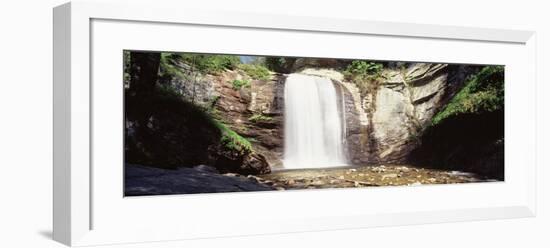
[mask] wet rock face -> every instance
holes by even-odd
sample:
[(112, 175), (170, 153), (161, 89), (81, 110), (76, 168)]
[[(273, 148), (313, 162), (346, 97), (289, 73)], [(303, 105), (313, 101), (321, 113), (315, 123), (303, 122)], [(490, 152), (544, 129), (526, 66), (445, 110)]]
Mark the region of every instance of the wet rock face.
[[(354, 84), (342, 82), (346, 89), (344, 96), (346, 100), (346, 120), (347, 128), (346, 137), (348, 157), (351, 163), (356, 164), (388, 162), (405, 162), (410, 152), (418, 146), (418, 139), (429, 124), (432, 118), (463, 85), (469, 73), (464, 66), (441, 64), (413, 63), (407, 66), (391, 67), (383, 71), (383, 79), (375, 89), (361, 97)], [(353, 101), (348, 100), (350, 97)]]
[(376, 108), (373, 113), (372, 118), (373, 131), (371, 134), (376, 142), (377, 157), (379, 161), (399, 161), (400, 157), (408, 151), (406, 143), (414, 128), (415, 120), (411, 117), (414, 110), (414, 106), (408, 102), (407, 96), (401, 92), (387, 87), (381, 87), (376, 94)]
[(249, 105), (248, 110), (252, 112), (259, 113), (272, 116), (278, 116), (282, 115), (284, 106), (284, 81), (286, 80), (286, 76), (282, 75), (275, 75), (272, 80), (266, 81), (257, 80), (252, 82), (251, 91), (251, 97)]
[(367, 133), (371, 132), (372, 125), (369, 125), (367, 114), (364, 110), (361, 105), (362, 100), (358, 89), (353, 84), (346, 82), (340, 82), (341, 90), (341, 97), (344, 97), (343, 109), (345, 113), (344, 120), (345, 118), (345, 150), (348, 162), (354, 164), (365, 164), (372, 161), (373, 156), (371, 156), (376, 145)]
[[(198, 75), (190, 81), (185, 81), (175, 78), (165, 83), (176, 90), (188, 101), (208, 109), (213, 109), (213, 114), (231, 129), (251, 142), (255, 155), (247, 157), (242, 161), (224, 153), (221, 149), (212, 149), (215, 154), (221, 153), (220, 160), (227, 165), (221, 165), (218, 161), (219, 167), (230, 167), (241, 172), (254, 171), (258, 174), (267, 173), (270, 167), (282, 167), (283, 139), (283, 100), (285, 75), (277, 74), (272, 75), (270, 80), (252, 80), (240, 71), (231, 71), (227, 70), (216, 75)], [(250, 86), (235, 89), (232, 84), (233, 80), (250, 80)], [(244, 163), (241, 169), (239, 163)]]
[(250, 141), (254, 150), (261, 158), (257, 157), (248, 161), (251, 166), (257, 166), (257, 162), (262, 161), (272, 167), (278, 167), (282, 166), (283, 143), (283, 114), (284, 81), (286, 77), (283, 75), (273, 75), (270, 80), (252, 80), (249, 88), (242, 88), (236, 91), (229, 82), (238, 77), (238, 74), (231, 72), (226, 72), (212, 81), (216, 90), (219, 94), (218, 100), (214, 106), (218, 115), (226, 123), (236, 132)]
[(260, 80), (255, 80), (251, 82), (250, 93), (250, 101), (247, 102), (246, 109), (246, 115), (243, 119), (242, 123), (238, 124), (236, 129), (240, 131), (242, 135), (248, 138), (252, 144), (256, 152), (263, 155), (264, 159), (268, 162), (271, 167), (282, 167), (283, 145), (284, 147), (283, 134), (283, 126), (284, 120), (283, 115), (284, 99), (284, 82), (286, 78), (284, 75), (275, 75), (269, 80), (264, 81)]

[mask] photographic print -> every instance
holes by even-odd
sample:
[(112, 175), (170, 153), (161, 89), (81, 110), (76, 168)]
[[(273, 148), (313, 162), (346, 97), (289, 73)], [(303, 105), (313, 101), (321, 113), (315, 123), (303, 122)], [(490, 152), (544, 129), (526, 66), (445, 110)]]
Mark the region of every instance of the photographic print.
[(212, 54), (176, 52), (123, 51), (124, 115), (124, 196), (238, 192), (302, 190), (307, 189), (356, 188), (383, 186), (409, 186), (504, 181), (504, 66), (346, 59)]

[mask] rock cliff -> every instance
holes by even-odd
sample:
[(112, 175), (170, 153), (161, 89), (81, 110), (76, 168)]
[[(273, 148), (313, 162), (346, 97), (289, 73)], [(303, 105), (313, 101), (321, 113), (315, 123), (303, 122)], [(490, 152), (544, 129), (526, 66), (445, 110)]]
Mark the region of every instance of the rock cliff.
[[(272, 167), (282, 167), (283, 139), (283, 100), (285, 75), (274, 73), (264, 80), (257, 80), (249, 78), (244, 72), (237, 70), (227, 70), (215, 75), (199, 75), (196, 79), (195, 86), (188, 81), (178, 78), (174, 78), (164, 83), (175, 89), (182, 95), (184, 99), (202, 107), (211, 109), (211, 113), (235, 132), (249, 140), (257, 157), (259, 155)], [(235, 88), (232, 84), (233, 80), (249, 80), (250, 84), (246, 87)]]
[(403, 162), (407, 159), (408, 155), (418, 144), (418, 139), (429, 125), (433, 117), (463, 85), (467, 77), (473, 69), (465, 66), (442, 64), (411, 63), (382, 70), (382, 78), (375, 87), (361, 95), (355, 84), (348, 82), (340, 82), (346, 90), (344, 94), (346, 101), (347, 144), (349, 160), (354, 164)]
[(430, 124), (433, 117), (463, 85), (468, 75), (477, 70), (475, 67), (443, 64), (413, 63), (403, 63), (395, 65), (390, 65), (381, 71), (381, 79), (363, 93), (354, 83), (347, 81), (341, 73), (335, 70), (318, 68), (306, 68), (300, 71), (302, 73), (327, 77), (332, 79), (344, 102), (343, 106), (345, 121), (345, 140), (348, 159), (350, 163), (358, 165), (381, 163), (397, 163), (406, 162), (408, 156), (419, 144), (419, 139)]
[[(412, 151), (420, 145), (421, 138), (434, 117), (464, 85), (467, 77), (478, 70), (480, 66), (420, 63), (387, 63), (380, 73), (380, 79), (365, 90), (347, 79), (341, 72), (347, 62), (340, 60), (321, 60), (322, 63), (314, 59), (296, 59), (290, 71), (331, 78), (342, 101), (340, 105), (345, 121), (345, 141), (346, 155), (350, 164), (361, 165), (383, 163), (406, 163)], [(161, 83), (177, 90), (188, 101), (211, 110), (211, 113), (239, 135), (249, 140), (255, 153), (255, 164), (261, 164), (265, 161), (272, 168), (281, 167), (284, 147), (283, 130), (284, 85), (287, 74), (283, 74), (271, 72), (268, 78), (260, 79), (253, 79), (240, 70), (226, 70), (220, 73), (197, 75), (194, 83), (175, 77)], [(230, 83), (236, 80), (249, 80), (247, 87), (236, 87)], [(182, 71), (185, 65), (180, 65)]]

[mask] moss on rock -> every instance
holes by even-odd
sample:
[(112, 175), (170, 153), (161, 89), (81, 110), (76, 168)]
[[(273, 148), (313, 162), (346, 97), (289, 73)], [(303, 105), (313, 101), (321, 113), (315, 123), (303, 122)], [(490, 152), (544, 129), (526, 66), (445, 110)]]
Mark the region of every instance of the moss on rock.
[(237, 152), (242, 155), (244, 155), (252, 152), (252, 146), (250, 142), (245, 138), (241, 136), (221, 122), (215, 119), (211, 119), (215, 126), (220, 130), (221, 134), (220, 143), (227, 149)]

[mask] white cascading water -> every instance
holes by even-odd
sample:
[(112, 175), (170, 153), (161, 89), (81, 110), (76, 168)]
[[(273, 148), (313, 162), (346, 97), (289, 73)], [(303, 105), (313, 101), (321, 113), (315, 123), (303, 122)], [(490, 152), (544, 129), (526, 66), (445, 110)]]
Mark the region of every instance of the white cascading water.
[(285, 147), (283, 165), (285, 169), (314, 168), (345, 166), (346, 162), (343, 152), (342, 125), (342, 120), (338, 110), (338, 100), (335, 87), (330, 79), (322, 77), (299, 74), (290, 74), (286, 79), (284, 92), (285, 106), (284, 114), (285, 118)]

